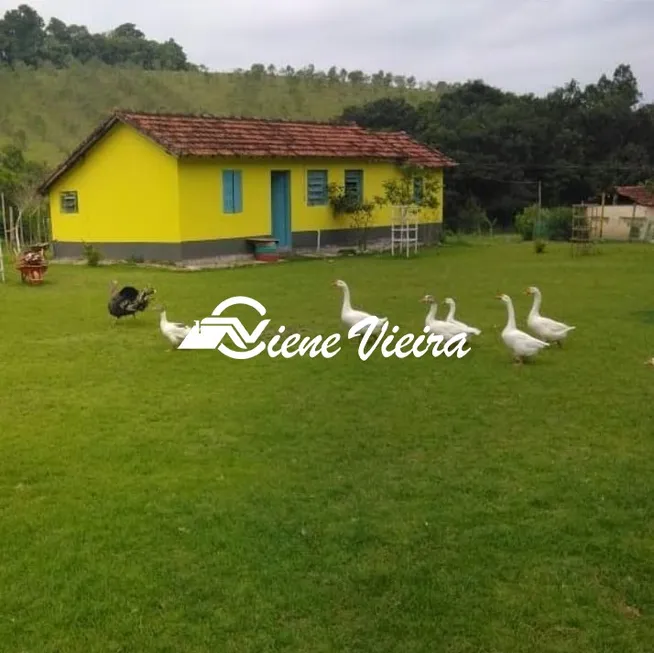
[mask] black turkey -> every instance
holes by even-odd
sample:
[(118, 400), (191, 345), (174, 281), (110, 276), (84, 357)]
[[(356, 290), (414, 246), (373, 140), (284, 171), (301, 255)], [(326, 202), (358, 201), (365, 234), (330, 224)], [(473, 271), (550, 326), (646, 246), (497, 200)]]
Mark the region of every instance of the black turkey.
[(126, 286), (119, 290), (117, 282), (113, 280), (110, 291), (110, 300), (108, 304), (108, 312), (117, 320), (123, 317), (131, 315), (135, 317), (136, 313), (145, 311), (148, 305), (156, 291), (152, 287), (147, 287), (140, 291), (131, 286)]

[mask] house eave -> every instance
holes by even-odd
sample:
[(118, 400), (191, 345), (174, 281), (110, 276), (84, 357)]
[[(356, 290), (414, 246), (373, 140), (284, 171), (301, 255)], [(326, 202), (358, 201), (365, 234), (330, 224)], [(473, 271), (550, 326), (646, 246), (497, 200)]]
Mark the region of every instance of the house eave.
[(428, 164), (416, 162), (409, 157), (386, 157), (359, 155), (334, 155), (316, 154), (310, 155), (306, 154), (294, 156), (289, 155), (257, 154), (239, 154), (233, 153), (201, 154), (189, 152), (177, 153), (169, 152), (181, 160), (211, 160), (230, 159), (249, 160), (253, 161), (270, 160), (286, 161), (291, 160), (323, 161), (330, 160), (335, 162), (358, 161), (369, 163), (383, 163), (401, 166), (407, 164), (422, 168), (435, 169), (433, 170), (455, 167), (459, 164), (449, 159), (437, 164)]

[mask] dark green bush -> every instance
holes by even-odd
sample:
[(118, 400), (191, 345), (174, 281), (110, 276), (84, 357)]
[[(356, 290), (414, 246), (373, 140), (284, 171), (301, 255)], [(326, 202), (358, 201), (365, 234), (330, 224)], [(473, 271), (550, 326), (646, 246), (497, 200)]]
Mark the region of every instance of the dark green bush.
[(572, 234), (572, 207), (560, 206), (554, 207), (549, 211), (548, 226), (548, 232), (550, 240), (559, 241), (569, 241)]
[(536, 204), (527, 207), (515, 217), (515, 228), (525, 242), (536, 239), (543, 240), (566, 241), (570, 239), (572, 230), (572, 208), (565, 206), (546, 208), (542, 207), (540, 213), (540, 229), (537, 228), (538, 208)]

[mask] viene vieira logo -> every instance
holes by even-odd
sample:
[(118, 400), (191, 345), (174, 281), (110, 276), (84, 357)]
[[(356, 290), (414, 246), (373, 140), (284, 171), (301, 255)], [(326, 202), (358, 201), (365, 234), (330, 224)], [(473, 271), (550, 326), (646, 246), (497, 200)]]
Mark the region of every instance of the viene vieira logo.
[[(211, 315), (201, 320), (194, 320), (194, 326), (177, 349), (197, 350), (208, 349), (217, 350), (229, 358), (240, 360), (253, 358), (265, 352), (271, 357), (291, 358), (298, 356), (333, 358), (341, 351), (341, 334), (334, 333), (326, 337), (321, 335), (303, 337), (296, 332), (282, 338), (287, 328), (282, 325), (267, 343), (261, 339), (271, 320), (263, 318), (253, 331), (249, 332), (239, 318), (223, 316), (224, 311), (234, 306), (243, 305), (253, 308), (262, 318), (266, 315), (266, 309), (258, 300), (245, 296), (234, 296), (223, 301), (217, 305)], [(446, 340), (444, 336), (430, 333), (427, 326), (420, 335), (408, 333), (396, 339), (400, 326), (389, 327), (388, 321), (379, 328), (376, 317), (370, 316), (350, 327), (347, 336), (348, 340), (360, 337), (358, 352), (360, 359), (366, 361), (377, 348), (384, 358), (398, 357), (402, 359), (411, 356), (419, 358), (430, 352), (435, 357), (441, 356), (463, 358), (471, 349), (464, 349), (467, 334), (461, 333)], [(231, 347), (225, 342), (226, 338), (231, 342)]]

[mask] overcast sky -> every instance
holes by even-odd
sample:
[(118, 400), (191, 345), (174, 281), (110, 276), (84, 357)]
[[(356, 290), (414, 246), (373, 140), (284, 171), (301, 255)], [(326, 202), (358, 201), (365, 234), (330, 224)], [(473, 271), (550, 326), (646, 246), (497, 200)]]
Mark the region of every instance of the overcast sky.
[[(574, 78), (584, 84), (596, 81), (603, 72), (610, 75), (619, 63), (630, 63), (647, 101), (654, 101), (654, 0), (403, 0), (196, 0), (22, 0), (36, 9), (47, 21), (53, 15), (68, 23), (86, 24), (92, 31), (106, 31), (124, 22), (133, 22), (150, 38), (161, 40), (173, 37), (185, 50), (190, 60), (216, 70), (246, 68), (256, 62), (301, 67), (311, 62), (318, 68), (327, 70), (331, 65), (373, 73), (380, 69), (425, 80), (451, 82), (477, 78), (511, 91), (543, 93)], [(20, 1), (0, 0), (1, 11), (16, 7)]]

